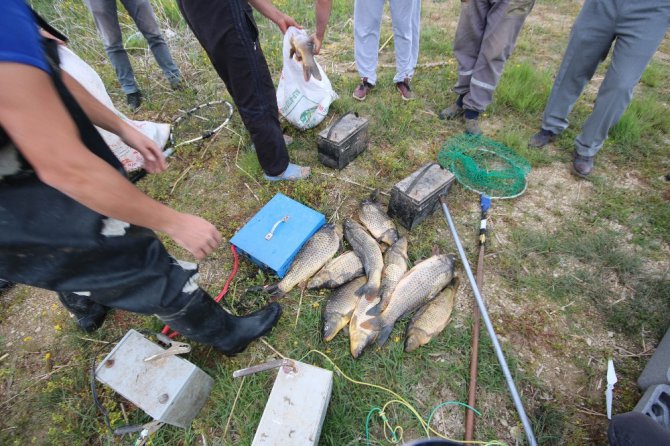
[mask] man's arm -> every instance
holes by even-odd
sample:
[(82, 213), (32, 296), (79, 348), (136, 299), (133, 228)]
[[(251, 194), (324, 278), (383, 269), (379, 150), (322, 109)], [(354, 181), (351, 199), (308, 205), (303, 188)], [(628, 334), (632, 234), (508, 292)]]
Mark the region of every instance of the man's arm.
[(319, 54), (332, 8), (332, 0), (316, 0), (316, 6), (315, 10), (316, 20), (316, 31), (313, 37), (314, 43), (314, 54)]
[(89, 118), (94, 124), (117, 135), (129, 146), (137, 150), (143, 157), (145, 162), (144, 165), (145, 170), (152, 173), (164, 171), (167, 166), (163, 155), (159, 147), (149, 138), (144, 135), (136, 128), (120, 118), (88, 92), (82, 85), (67, 73), (62, 71), (62, 78), (65, 84)]
[(258, 11), (267, 18), (276, 24), (280, 29), (282, 33), (285, 33), (289, 26), (293, 26), (298, 28), (302, 28), (293, 18), (285, 14), (277, 8), (274, 5), (271, 0), (248, 0), (249, 4), (253, 6)]
[(117, 171), (86, 148), (80, 140), (77, 129), (59, 97), (47, 73), (31, 66), (3, 61), (0, 66), (0, 121), (1, 125), (33, 167), (41, 180), (91, 209), (104, 215), (137, 225), (164, 232), (199, 259), (203, 258), (214, 250), (221, 241), (221, 236), (215, 227), (205, 220), (198, 217), (178, 212), (152, 199), (137, 189)]

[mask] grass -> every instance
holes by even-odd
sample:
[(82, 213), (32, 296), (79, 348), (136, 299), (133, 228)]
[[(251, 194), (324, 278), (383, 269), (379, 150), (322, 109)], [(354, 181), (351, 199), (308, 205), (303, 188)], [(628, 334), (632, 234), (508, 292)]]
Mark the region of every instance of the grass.
[[(668, 62), (658, 57), (646, 70), (632, 104), (598, 156), (597, 171), (589, 183), (563, 178), (574, 140), (591, 109), (597, 85), (591, 85), (576, 104), (569, 127), (553, 149), (529, 150), (525, 143), (536, 129), (568, 36), (555, 27), (557, 16), (570, 23), (578, 13), (575, 2), (540, 0), (521, 35), (520, 43), (505, 69), (491, 107), (483, 120), (484, 133), (527, 157), (535, 170), (526, 196), (508, 202), (496, 201), (492, 208), (485, 271), (485, 298), (540, 445), (603, 444), (606, 425), (602, 417), (587, 416), (583, 411), (603, 412), (601, 382), (607, 357), (615, 357), (619, 377), (614, 412), (630, 410), (640, 396), (634, 384), (648, 357), (626, 355), (650, 349), (668, 326), (669, 281), (667, 255), (670, 238), (670, 207), (663, 194), (669, 186), (658, 177), (670, 170), (667, 157)], [(445, 140), (462, 132), (462, 122), (441, 122), (436, 114), (456, 98), (450, 89), (457, 79), (452, 47), (460, 1), (423, 1), (421, 63), (445, 62), (428, 68), (420, 67), (412, 84), (418, 98), (409, 104), (400, 101), (392, 81), (393, 69), (380, 68), (377, 87), (363, 104), (350, 97), (359, 79), (353, 68), (352, 3), (336, 0), (321, 60), (340, 99), (334, 102), (325, 123), (309, 131), (286, 130), (296, 141), (288, 148), (292, 159), (314, 167), (311, 180), (293, 184), (266, 183), (241, 121), (235, 113), (230, 128), (208, 144), (180, 147), (165, 174), (148, 177), (139, 184), (149, 195), (177, 209), (203, 216), (216, 224), (226, 240), (277, 192), (289, 195), (337, 221), (354, 214), (358, 202), (370, 193), (338, 178), (385, 191), (425, 163), (433, 160)], [(58, 304), (31, 288), (19, 287), (0, 297), (0, 354), (0, 405), (0, 444), (132, 444), (134, 438), (112, 438), (94, 407), (88, 387), (87, 365), (99, 348), (123, 335), (130, 328), (160, 330), (158, 319), (116, 312), (99, 333), (83, 336), (65, 314), (57, 314)], [(464, 285), (451, 323), (440, 337), (409, 355), (403, 352), (404, 320), (394, 329), (388, 346), (367, 351), (358, 361), (350, 358), (348, 337), (341, 333), (329, 344), (320, 339), (320, 317), (328, 293), (306, 293), (296, 322), (300, 292), (291, 292), (282, 303), (285, 315), (266, 341), (284, 355), (330, 369), (332, 365), (310, 350), (324, 351), (351, 378), (392, 388), (410, 401), (425, 419), (440, 402), (467, 400), (472, 298)], [(236, 358), (225, 358), (200, 344), (186, 357), (215, 379), (214, 391), (189, 430), (166, 427), (152, 438), (152, 445), (250, 444), (274, 380), (273, 373), (256, 374), (242, 382), (231, 377), (233, 370), (266, 361), (275, 354), (265, 344), (256, 343)], [(172, 92), (142, 40), (133, 38), (131, 60), (147, 102), (135, 118), (170, 122), (183, 108), (229, 96), (171, 0), (153, 0), (154, 9), (189, 88), (181, 92)], [(480, 347), (477, 440), (500, 439), (513, 445), (521, 429), (488, 337), (483, 333)], [(337, 374), (319, 445), (364, 445), (365, 419), (371, 408), (380, 407), (392, 398), (383, 391), (353, 384)], [(86, 7), (80, 0), (34, 0), (36, 9), (71, 38), (70, 47), (99, 72), (116, 104), (125, 102)], [(342, 172), (334, 172), (319, 165), (315, 147), (316, 136), (333, 118), (352, 110), (370, 119), (370, 147)], [(449, 205), (472, 264), (476, 256), (479, 216), (476, 195), (455, 185), (449, 193)], [(437, 212), (408, 234), (410, 262), (415, 263), (430, 255), (434, 245), (447, 252), (456, 251), (442, 216)], [(244, 260), (224, 302), (230, 310), (242, 315), (267, 303), (267, 295), (242, 293), (247, 288), (275, 280)], [(202, 287), (217, 294), (231, 270), (233, 256), (223, 247), (200, 265)], [(116, 426), (146, 420), (145, 414), (101, 384), (96, 387)], [(275, 81), (281, 70), (281, 36), (274, 25), (256, 14), (264, 53)], [(435, 414), (433, 427), (449, 437), (462, 438), (463, 409), (448, 405)], [(54, 321), (40, 326), (45, 342), (38, 343), (33, 320), (17, 322), (23, 308), (44, 301)], [(313, 1), (275, 0), (275, 4), (313, 31)], [(407, 410), (393, 404), (386, 413), (392, 423), (403, 426), (405, 441), (425, 435)], [(371, 444), (387, 444), (381, 420), (373, 417), (370, 427)], [(126, 13), (119, 15), (126, 39), (137, 31)], [(392, 42), (380, 52), (381, 64), (394, 64)], [(180, 258), (190, 258), (168, 238), (162, 238), (171, 253)], [(381, 32), (383, 42), (392, 32), (387, 13)], [(665, 40), (660, 51), (670, 50)]]

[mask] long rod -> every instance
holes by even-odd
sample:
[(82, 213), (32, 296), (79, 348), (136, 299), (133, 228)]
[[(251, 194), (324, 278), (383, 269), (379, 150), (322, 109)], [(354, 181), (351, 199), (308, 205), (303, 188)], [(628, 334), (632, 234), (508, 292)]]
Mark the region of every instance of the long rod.
[[(470, 379), (468, 393), (468, 405), (471, 407), (476, 407), (477, 379), (478, 371), (478, 357), (479, 347), (480, 325), (480, 312), (478, 306), (473, 306), (473, 312), (472, 335), (471, 347), (470, 370)], [(474, 437), (475, 421), (474, 411), (466, 410), (465, 429), (464, 441), (472, 441)], [(483, 271), (484, 263), (485, 245), (481, 242), (480, 247), (476, 277), (477, 288), (481, 289), (483, 285)]]
[(483, 320), (494, 348), (497, 358), (507, 382), (508, 387), (519, 416), (523, 426), (530, 446), (537, 446), (536, 440), (532, 431), (532, 427), (525, 411), (499, 342), (473, 274), (463, 248), (455, 226), (446, 203), (446, 196), (442, 196), (440, 199), (445, 216), (448, 223), (455, 243), (476, 299)]

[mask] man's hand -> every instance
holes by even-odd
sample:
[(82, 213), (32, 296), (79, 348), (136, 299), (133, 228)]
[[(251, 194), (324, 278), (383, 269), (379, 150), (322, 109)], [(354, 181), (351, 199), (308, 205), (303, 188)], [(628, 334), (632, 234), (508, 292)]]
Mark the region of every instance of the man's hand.
[(125, 144), (138, 151), (144, 159), (144, 168), (147, 172), (154, 173), (162, 172), (168, 167), (164, 156), (161, 150), (156, 143), (145, 135), (132, 125), (126, 124), (122, 129), (119, 135)]
[(312, 42), (314, 43), (313, 52), (314, 55), (319, 55), (322, 44), (322, 39), (318, 38), (316, 34), (313, 34), (311, 37)]
[(302, 28), (292, 17), (285, 14), (280, 15), (282, 16), (275, 22), (283, 34), (285, 34), (287, 30), (290, 26), (293, 26), (299, 29), (303, 29)]
[(222, 241), (222, 237), (218, 230), (209, 222), (199, 217), (187, 214), (179, 214), (175, 215), (175, 221), (163, 229), (176, 243), (194, 255), (198, 260), (202, 260), (214, 251)]

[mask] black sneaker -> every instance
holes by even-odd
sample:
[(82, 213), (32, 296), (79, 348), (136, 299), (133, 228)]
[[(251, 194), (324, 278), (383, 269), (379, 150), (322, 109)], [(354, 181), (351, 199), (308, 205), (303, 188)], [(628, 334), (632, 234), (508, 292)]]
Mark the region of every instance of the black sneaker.
[(532, 148), (541, 148), (548, 144), (552, 142), (556, 139), (557, 135), (550, 131), (541, 128), (540, 131), (533, 135), (529, 141), (528, 146)]
[(135, 111), (136, 110), (141, 106), (142, 100), (142, 94), (140, 91), (138, 91), (125, 95), (127, 96), (127, 104), (131, 110)]
[(594, 167), (594, 157), (584, 156), (577, 154), (579, 153), (574, 152), (573, 156), (572, 171), (574, 174), (582, 178), (586, 178), (592, 171)]

